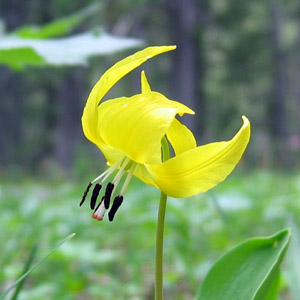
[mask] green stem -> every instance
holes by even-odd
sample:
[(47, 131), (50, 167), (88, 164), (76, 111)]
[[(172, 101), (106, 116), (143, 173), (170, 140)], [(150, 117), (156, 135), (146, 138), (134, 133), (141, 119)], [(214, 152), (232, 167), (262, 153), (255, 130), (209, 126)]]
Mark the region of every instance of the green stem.
[[(156, 246), (155, 269), (155, 300), (163, 300), (163, 244), (164, 232), (165, 210), (166, 212), (167, 195), (161, 192), (159, 208), (157, 221), (156, 242)], [(164, 161), (170, 158), (169, 148), (168, 143), (165, 136), (162, 141), (162, 147), (163, 159)]]
[(162, 300), (163, 298), (163, 246), (164, 228), (165, 212), (166, 208), (167, 196), (162, 191), (161, 193), (160, 202), (157, 222), (156, 243), (156, 249), (155, 270), (155, 300)]

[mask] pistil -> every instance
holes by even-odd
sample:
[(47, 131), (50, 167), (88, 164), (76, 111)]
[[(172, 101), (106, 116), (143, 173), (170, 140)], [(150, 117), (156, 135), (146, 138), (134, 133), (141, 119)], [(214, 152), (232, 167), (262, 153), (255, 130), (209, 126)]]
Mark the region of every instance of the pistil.
[(103, 218), (106, 210), (104, 206), (104, 197), (106, 196), (103, 196), (100, 202), (96, 208), (93, 214), (92, 213), (92, 218), (97, 219), (99, 221), (101, 221)]

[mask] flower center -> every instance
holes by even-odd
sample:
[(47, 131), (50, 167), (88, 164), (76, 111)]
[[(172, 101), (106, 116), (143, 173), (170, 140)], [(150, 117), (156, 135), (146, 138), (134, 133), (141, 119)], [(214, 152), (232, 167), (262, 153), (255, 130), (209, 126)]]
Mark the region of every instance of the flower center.
[[(102, 220), (105, 214), (106, 210), (108, 210), (110, 206), (110, 201), (113, 197), (119, 185), (124, 173), (128, 171), (126, 178), (122, 187), (118, 195), (114, 199), (113, 203), (108, 214), (109, 221), (113, 221), (115, 214), (123, 201), (123, 196), (127, 188), (132, 177), (134, 171), (137, 164), (135, 163), (127, 157), (123, 157), (99, 176), (89, 183), (84, 193), (81, 201), (79, 205), (81, 206), (84, 202), (89, 191), (92, 185), (98, 181), (101, 182), (96, 184), (93, 190), (90, 202), (90, 207), (93, 211), (92, 217), (98, 220)], [(109, 177), (118, 167), (119, 170), (111, 182), (107, 183), (105, 192), (97, 206), (96, 205), (97, 199), (103, 184)]]

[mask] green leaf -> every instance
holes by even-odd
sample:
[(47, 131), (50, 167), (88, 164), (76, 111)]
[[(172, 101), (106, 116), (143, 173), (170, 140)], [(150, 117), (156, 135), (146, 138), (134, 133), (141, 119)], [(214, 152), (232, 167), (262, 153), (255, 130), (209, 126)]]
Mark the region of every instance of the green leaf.
[(280, 274), (280, 270), (278, 270), (278, 271), (273, 281), (272, 280), (272, 285), (271, 285), (267, 294), (264, 300), (276, 300), (278, 299), (278, 295), (280, 290), (280, 281), (281, 277)]
[[(31, 267), (37, 253), (38, 247), (38, 243), (36, 243), (32, 248), (30, 252), (29, 256), (26, 262), (23, 272), (25, 274), (30, 268)], [(20, 292), (21, 291), (26, 279), (26, 277), (20, 281), (16, 287), (14, 292), (10, 300), (17, 300)]]
[(273, 300), (274, 294), (272, 289), (277, 289), (276, 282), (280, 264), (283, 258), (289, 243), (291, 234), (289, 229), (285, 229), (269, 237), (260, 237), (249, 239), (238, 245), (227, 253), (216, 262), (208, 273), (202, 284), (196, 297), (197, 300)]
[(23, 38), (40, 39), (51, 38), (60, 36), (68, 34), (70, 31), (80, 24), (85, 20), (100, 11), (100, 7), (99, 3), (94, 3), (85, 8), (73, 14), (50, 22), (43, 26), (30, 25), (19, 28), (13, 32), (13, 34)]
[(291, 295), (291, 299), (298, 299), (300, 294), (300, 258), (299, 254), (300, 244), (300, 231), (298, 226), (293, 217), (291, 217), (289, 221), (289, 226), (290, 226), (293, 233), (293, 238), (289, 247), (288, 254), (286, 261), (287, 267), (288, 272), (284, 274), (288, 284), (288, 290), (290, 291)]
[(142, 45), (142, 41), (134, 38), (116, 37), (106, 34), (100, 29), (96, 29), (68, 37), (62, 38), (58, 38), (71, 32), (71, 30), (93, 15), (97, 14), (101, 7), (100, 3), (96, 2), (69, 16), (52, 21), (45, 25), (41, 26), (30, 25), (21, 27), (9, 34), (4, 34), (0, 27), (0, 65), (6, 65), (16, 70), (21, 70), (27, 66), (38, 66), (51, 65), (58, 66), (67, 65), (71, 66), (76, 65), (87, 65), (90, 57), (94, 56), (111, 54), (115, 52), (128, 49)]
[(56, 245), (48, 254), (41, 259), (26, 272), (19, 278), (6, 290), (0, 296), (0, 300), (4, 300), (8, 293), (24, 280), (33, 270), (45, 260), (55, 251), (63, 244), (68, 241), (75, 236), (75, 233), (68, 235), (64, 240), (63, 240)]
[(66, 65), (87, 65), (90, 57), (98, 55), (104, 55), (111, 54), (115, 52), (140, 46), (142, 44), (141, 40), (131, 38), (115, 37), (107, 34), (99, 30), (94, 30), (92, 31), (83, 33), (64, 38), (54, 39), (24, 39), (17, 36), (2, 36), (0, 40), (0, 51), (4, 51), (4, 56), (0, 58), (0, 64), (2, 63), (14, 68), (21, 68), (27, 65), (53, 65), (57, 66)]
[(0, 65), (2, 64), (7, 65), (13, 69), (18, 70), (20, 70), (27, 65), (33, 65), (37, 66), (40, 65), (45, 64), (45, 61), (43, 57), (38, 54), (35, 50), (29, 47), (19, 47), (21, 48), (11, 49), (0, 49)]

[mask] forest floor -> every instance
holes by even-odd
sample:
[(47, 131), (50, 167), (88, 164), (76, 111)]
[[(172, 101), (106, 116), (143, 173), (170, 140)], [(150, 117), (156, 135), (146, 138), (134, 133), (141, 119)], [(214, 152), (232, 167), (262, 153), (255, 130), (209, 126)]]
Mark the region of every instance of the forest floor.
[[(125, 195), (123, 203), (112, 223), (106, 218), (101, 222), (92, 219), (89, 204), (78, 207), (87, 182), (44, 182), (23, 178), (18, 183), (0, 180), (0, 294), (21, 275), (25, 264), (33, 248), (38, 247), (34, 261), (39, 260), (69, 234), (76, 232), (76, 236), (57, 249), (49, 258), (42, 263), (29, 275), (19, 296), (19, 300), (52, 299), (60, 300), (83, 299), (98, 300), (106, 299), (123, 300), (153, 299), (155, 230), (159, 195), (159, 191), (134, 179)], [(165, 233), (164, 267), (165, 299), (182, 300), (193, 299), (202, 280), (212, 263), (226, 251), (246, 238), (270, 235), (286, 227), (292, 227), (292, 241), (282, 267), (281, 300), (293, 299), (300, 294), (299, 288), (300, 257), (298, 251), (300, 247), (300, 174), (274, 173), (259, 170), (245, 174), (235, 173), (210, 192), (186, 199), (168, 198)]]

